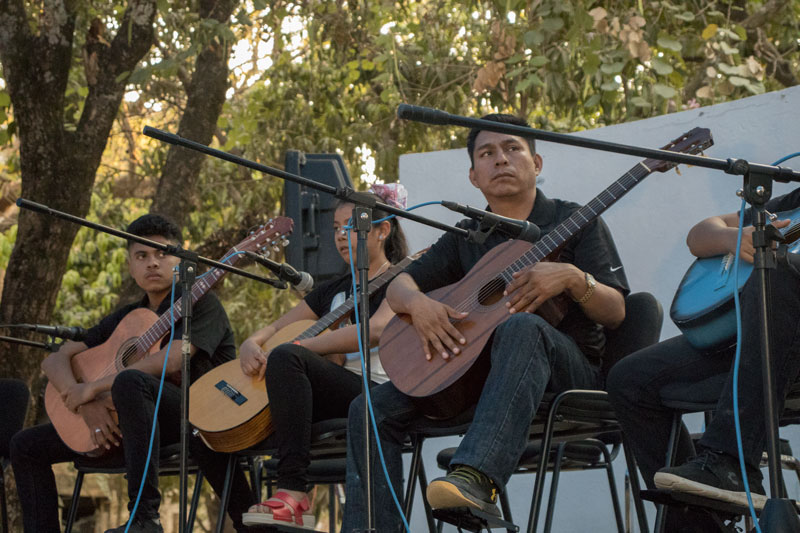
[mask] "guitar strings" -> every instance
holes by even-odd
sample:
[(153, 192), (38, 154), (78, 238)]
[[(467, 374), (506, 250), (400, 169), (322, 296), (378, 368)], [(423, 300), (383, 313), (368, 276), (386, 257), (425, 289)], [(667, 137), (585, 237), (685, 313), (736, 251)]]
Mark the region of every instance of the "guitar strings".
[[(576, 211), (538, 241), (532, 247), (497, 274), (490, 280), (479, 283), (480, 287), (468, 295), (461, 301), (453, 307), (457, 312), (471, 312), (479, 307), (482, 294), (490, 295), (503, 288), (513, 279), (513, 273), (540, 262), (546, 255), (541, 249), (544, 245), (543, 241), (548, 238), (554, 250), (561, 246), (575, 233), (583, 229), (584, 225), (596, 218), (611, 205), (618, 200), (643, 179), (652, 172), (643, 163), (639, 163), (627, 172), (587, 204)], [(634, 172), (641, 167), (647, 171), (638, 177)], [(609, 201), (603, 202), (603, 195), (611, 196)], [(575, 226), (575, 230), (570, 231), (568, 227), (569, 222)], [(552, 236), (554, 233), (562, 242), (556, 241)], [(579, 218), (584, 219), (583, 223), (579, 223)], [(588, 217), (585, 211), (591, 211)], [(616, 193), (611, 191), (616, 188)], [(566, 235), (562, 234), (564, 230)]]

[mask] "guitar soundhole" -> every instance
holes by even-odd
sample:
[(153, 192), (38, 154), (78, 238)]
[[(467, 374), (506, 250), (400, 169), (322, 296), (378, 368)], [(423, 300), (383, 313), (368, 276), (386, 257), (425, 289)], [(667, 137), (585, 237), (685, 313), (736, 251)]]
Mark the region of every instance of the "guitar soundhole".
[(116, 363), (118, 372), (123, 370), (135, 362), (142, 358), (137, 354), (136, 337), (134, 337), (125, 341), (118, 352), (118, 355)]
[(505, 289), (506, 284), (504, 280), (500, 278), (496, 278), (480, 288), (478, 295), (478, 302), (484, 306), (491, 306), (497, 303), (503, 296), (503, 292)]

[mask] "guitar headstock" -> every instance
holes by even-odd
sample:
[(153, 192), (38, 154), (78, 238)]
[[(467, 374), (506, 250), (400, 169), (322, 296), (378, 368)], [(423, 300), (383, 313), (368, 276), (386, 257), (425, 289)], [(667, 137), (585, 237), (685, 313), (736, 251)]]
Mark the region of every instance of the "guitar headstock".
[[(696, 155), (702, 152), (707, 148), (713, 145), (713, 140), (710, 129), (696, 127), (662, 147), (661, 149), (670, 151)], [(644, 165), (652, 171), (664, 172), (676, 166), (678, 164), (673, 162), (655, 159), (646, 159)]]
[(248, 251), (255, 252), (267, 247), (277, 248), (284, 247), (288, 244), (288, 235), (290, 235), (293, 229), (293, 219), (286, 217), (277, 217), (260, 226), (258, 230), (252, 233), (233, 248), (239, 252)]

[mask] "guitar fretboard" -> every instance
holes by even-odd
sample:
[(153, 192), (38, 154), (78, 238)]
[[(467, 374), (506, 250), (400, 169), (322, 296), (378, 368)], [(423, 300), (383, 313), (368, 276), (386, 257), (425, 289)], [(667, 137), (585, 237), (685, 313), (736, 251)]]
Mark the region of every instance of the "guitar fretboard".
[[(350, 296), (344, 303), (328, 313), (295, 338), (295, 340), (301, 340), (315, 337), (348, 314), (354, 309), (355, 303), (354, 297)], [(368, 286), (368, 293), (370, 296), (391, 280), (405, 268), (409, 264), (414, 260), (412, 257), (406, 257), (400, 262), (393, 266), (370, 282)]]
[(536, 242), (533, 247), (501, 272), (499, 276), (507, 283), (511, 283), (513, 273), (520, 271), (537, 263), (564, 245), (567, 241), (593, 221), (637, 184), (652, 172), (646, 161), (639, 163), (618, 179), (588, 203), (573, 213), (566, 219)]

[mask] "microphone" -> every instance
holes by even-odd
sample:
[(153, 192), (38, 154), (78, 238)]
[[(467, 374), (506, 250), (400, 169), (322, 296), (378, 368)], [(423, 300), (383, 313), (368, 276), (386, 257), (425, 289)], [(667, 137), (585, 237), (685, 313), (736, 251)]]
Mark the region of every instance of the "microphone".
[(513, 219), (475, 208), (448, 201), (442, 201), (441, 204), (447, 208), (465, 215), (470, 218), (477, 220), (489, 227), (495, 227), (500, 231), (514, 238), (534, 243), (539, 239), (541, 232), (540, 228), (536, 225), (528, 221)]
[(452, 117), (449, 113), (439, 110), (431, 108), (406, 104), (400, 104), (397, 109), (397, 116), (402, 119), (437, 125), (445, 125), (450, 124)]
[(310, 290), (313, 287), (314, 281), (311, 275), (306, 272), (300, 271), (299, 272), (290, 265), (285, 263), (278, 263), (253, 252), (245, 251), (245, 255), (259, 264), (267, 268), (278, 276), (280, 280), (291, 283), (297, 290), (304, 291)]
[(69, 340), (78, 341), (84, 340), (87, 334), (87, 330), (81, 327), (52, 326), (48, 325), (30, 324), (14, 324), (5, 326), (11, 328), (20, 328), (46, 334), (55, 337)]

